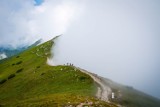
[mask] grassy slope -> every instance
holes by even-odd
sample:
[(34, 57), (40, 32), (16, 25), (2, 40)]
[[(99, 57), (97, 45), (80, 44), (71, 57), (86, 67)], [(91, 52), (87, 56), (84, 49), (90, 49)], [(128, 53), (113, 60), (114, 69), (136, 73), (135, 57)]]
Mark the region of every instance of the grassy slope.
[(133, 88), (128, 86), (124, 86), (114, 82), (108, 79), (106, 79), (106, 81), (107, 85), (111, 87), (112, 91), (114, 92), (116, 97), (118, 97), (114, 100), (112, 101), (118, 103), (120, 103), (118, 104), (124, 105), (128, 107), (160, 107), (160, 100), (148, 95)]
[[(98, 105), (102, 104), (100, 105), (110, 106), (114, 107), (114, 105), (105, 103), (93, 97), (96, 90), (96, 86), (93, 80), (87, 75), (77, 70), (70, 66), (50, 66), (46, 64), (46, 60), (49, 55), (50, 57), (50, 50), (53, 44), (55, 44), (51, 41), (49, 41), (43, 44), (25, 51), (17, 56), (14, 56), (0, 63), (0, 81), (4, 80), (4, 79), (8, 80), (5, 82), (0, 84), (0, 106), (51, 106), (53, 107), (66, 105), (70, 104), (74, 105), (78, 104), (87, 100), (96, 103), (98, 102)], [(10, 79), (7, 78), (12, 74), (16, 75)]]

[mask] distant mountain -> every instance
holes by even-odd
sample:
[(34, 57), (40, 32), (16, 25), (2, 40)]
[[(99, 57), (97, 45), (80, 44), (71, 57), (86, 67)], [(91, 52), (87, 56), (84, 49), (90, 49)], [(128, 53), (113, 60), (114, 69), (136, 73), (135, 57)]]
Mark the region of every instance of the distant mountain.
[(0, 47), (0, 54), (4, 56), (5, 54), (6, 57), (1, 58), (1, 59), (10, 57), (19, 53), (25, 50), (26, 49), (28, 48), (26, 47), (25, 47), (14, 49), (10, 47), (5, 48), (7, 47)]
[(38, 45), (42, 42), (42, 39), (40, 39), (38, 40), (27, 48), (27, 49), (30, 48), (31, 48)]
[(12, 56), (16, 55), (25, 50), (33, 47), (36, 46), (41, 43), (42, 39), (37, 40), (36, 42), (29, 46), (25, 46), (21, 47), (15, 49), (10, 46), (4, 47), (0, 47), (0, 60), (6, 58), (8, 58)]

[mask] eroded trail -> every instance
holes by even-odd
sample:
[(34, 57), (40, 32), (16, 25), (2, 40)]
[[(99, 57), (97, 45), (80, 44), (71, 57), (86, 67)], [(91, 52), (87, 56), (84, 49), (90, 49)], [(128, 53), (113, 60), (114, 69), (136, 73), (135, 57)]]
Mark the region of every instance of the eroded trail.
[(99, 84), (98, 90), (96, 94), (97, 98), (101, 99), (101, 100), (109, 102), (107, 101), (109, 101), (109, 97), (111, 93), (111, 88), (106, 85), (103, 79), (104, 78), (102, 78), (95, 74), (89, 72), (83, 69), (79, 68), (76, 68), (87, 74), (91, 76), (91, 79), (92, 77), (94, 81), (98, 84)]

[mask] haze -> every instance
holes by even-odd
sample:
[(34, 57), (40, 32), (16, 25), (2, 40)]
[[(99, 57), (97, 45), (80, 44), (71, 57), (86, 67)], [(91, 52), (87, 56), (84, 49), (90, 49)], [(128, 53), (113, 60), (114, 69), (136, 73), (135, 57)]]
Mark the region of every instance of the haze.
[(9, 44), (15, 47), (32, 43), (40, 38), (47, 40), (60, 34), (64, 34), (56, 41), (56, 45), (53, 50), (54, 58), (50, 61), (53, 65), (69, 63), (73, 63), (75, 65), (102, 76), (123, 84), (128, 85), (154, 96), (160, 98), (159, 89), (160, 91), (160, 77), (159, 79), (160, 71), (160, 29), (159, 31), (160, 25), (160, 1), (156, 0), (119, 0), (87, 0), (83, 1), (73, 0), (64, 0), (54, 1), (46, 0), (39, 4), (35, 5), (35, 1), (31, 0), (26, 1), (24, 0), (14, 0), (17, 2), (13, 2), (8, 0), (2, 0), (0, 3), (0, 15), (1, 38), (0, 45), (7, 45)]

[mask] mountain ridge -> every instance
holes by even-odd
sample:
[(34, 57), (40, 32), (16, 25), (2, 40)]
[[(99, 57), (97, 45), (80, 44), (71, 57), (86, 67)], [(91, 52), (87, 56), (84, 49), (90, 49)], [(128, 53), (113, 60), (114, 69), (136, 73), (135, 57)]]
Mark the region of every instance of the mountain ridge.
[(47, 58), (47, 57), (51, 56), (50, 51), (51, 47), (54, 46), (54, 42), (51, 40), (37, 46), (31, 48), (17, 55), (7, 59), (0, 64), (0, 105), (5, 107), (12, 106), (12, 107), (19, 106), (29, 106), (29, 105), (33, 107), (36, 106), (49, 106), (54, 107), (61, 106), (59, 107), (74, 105), (72, 106), (77, 106), (82, 104), (83, 105), (102, 105), (108, 107), (115, 107), (117, 106), (113, 103), (107, 103), (98, 99), (95, 97), (96, 85), (90, 76), (87, 75), (83, 73), (79, 70), (75, 69), (71, 66), (66, 66), (62, 65), (56, 66), (50, 66), (46, 64)]
[[(8, 107), (9, 106), (15, 107), (13, 106), (27, 106), (38, 107), (42, 106), (53, 107), (63, 107), (63, 106), (67, 107), (71, 106), (75, 107), (90, 106), (97, 107), (95, 106), (110, 107), (124, 106), (133, 107), (147, 107), (147, 106), (151, 107), (160, 106), (160, 101), (155, 99), (150, 96), (146, 96), (146, 95), (133, 90), (133, 89), (116, 83), (108, 79), (106, 79), (97, 75), (82, 69), (72, 66), (68, 65), (50, 66), (47, 63), (47, 58), (51, 56), (50, 49), (55, 46), (54, 41), (57, 37), (55, 38), (37, 46), (34, 46), (22, 52), (3, 61), (0, 65), (0, 104), (2, 107), (4, 106)], [(107, 86), (111, 89), (111, 91), (115, 93), (115, 99), (112, 99), (110, 91), (105, 101), (101, 96), (97, 97), (96, 94), (98, 91), (98, 87), (100, 87), (102, 93), (103, 88), (95, 81), (91, 75), (98, 77)], [(88, 72), (88, 74), (85, 73)]]

